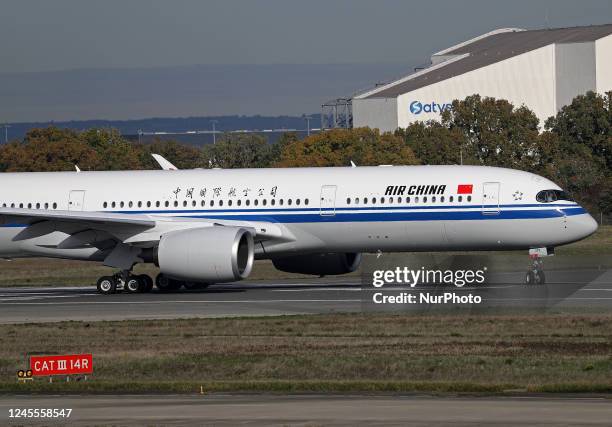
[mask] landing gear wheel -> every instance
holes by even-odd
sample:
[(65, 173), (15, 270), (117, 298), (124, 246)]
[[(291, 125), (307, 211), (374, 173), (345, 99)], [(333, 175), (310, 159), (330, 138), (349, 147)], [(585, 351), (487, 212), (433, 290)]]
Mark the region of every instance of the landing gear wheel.
[(153, 288), (153, 281), (151, 277), (147, 275), (143, 274), (144, 275), (138, 275), (137, 277), (140, 282), (141, 282), (142, 286), (142, 292), (150, 292)]
[(144, 285), (140, 279), (136, 276), (129, 276), (125, 284), (125, 289), (130, 293), (138, 293), (143, 292), (144, 286)]
[(117, 284), (113, 277), (109, 276), (104, 276), (99, 278), (97, 282), (97, 289), (99, 293), (104, 294), (112, 294), (116, 293)]
[(156, 286), (160, 292), (167, 292), (176, 291), (180, 289), (184, 282), (166, 277), (163, 273), (159, 273), (156, 278)]
[(545, 284), (546, 279), (545, 278), (545, 274), (543, 270), (530, 270), (526, 273), (525, 280), (525, 284), (532, 285), (541, 285)]
[(208, 285), (207, 283), (196, 282), (186, 281), (183, 286), (188, 290), (193, 290), (204, 289), (209, 286)]

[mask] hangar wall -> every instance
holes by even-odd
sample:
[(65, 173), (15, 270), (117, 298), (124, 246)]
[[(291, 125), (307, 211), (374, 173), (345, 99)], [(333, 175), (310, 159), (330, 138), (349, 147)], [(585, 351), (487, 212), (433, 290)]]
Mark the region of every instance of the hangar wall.
[(353, 100), (353, 127), (364, 127), (366, 126), (375, 127), (383, 131), (394, 131), (398, 126), (398, 114), (397, 107), (398, 103), (396, 98), (372, 98), (368, 99)]
[(484, 67), (447, 79), (399, 96), (397, 100), (398, 120), (397, 127), (406, 127), (412, 122), (416, 121), (439, 120), (439, 113), (435, 111), (428, 112), (422, 107), (426, 104), (434, 104), (429, 110), (438, 110), (440, 106), (451, 103), (455, 99), (463, 99), (470, 95), (477, 94), (505, 99), (518, 106), (526, 104), (542, 121), (555, 114), (555, 45), (550, 45), (494, 63)]
[(595, 48), (597, 80), (596, 82), (597, 92), (602, 94), (612, 90), (612, 35), (595, 40)]
[(555, 47), (556, 64), (555, 64), (557, 89), (556, 92), (556, 109), (560, 110), (564, 105), (568, 105), (577, 94), (583, 94), (590, 90), (596, 90), (595, 42), (586, 42), (584, 43), (558, 44)]

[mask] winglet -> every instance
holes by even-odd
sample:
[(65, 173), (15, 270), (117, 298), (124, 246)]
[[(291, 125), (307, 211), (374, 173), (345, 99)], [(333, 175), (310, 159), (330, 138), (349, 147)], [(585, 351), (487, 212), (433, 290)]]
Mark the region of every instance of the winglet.
[(74, 167), (75, 165), (75, 169), (77, 173), (81, 172), (81, 169), (78, 167), (79, 166), (75, 164)]
[(353, 168), (357, 167), (355, 163), (351, 160), (350, 163), (352, 168)]
[(158, 154), (151, 154), (152, 156), (157, 162), (163, 170), (177, 170), (179, 169), (162, 156)]

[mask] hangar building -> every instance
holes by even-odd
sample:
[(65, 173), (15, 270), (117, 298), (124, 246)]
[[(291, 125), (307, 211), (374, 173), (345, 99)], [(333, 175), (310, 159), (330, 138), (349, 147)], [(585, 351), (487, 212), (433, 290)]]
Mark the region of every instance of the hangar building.
[(525, 105), (537, 115), (541, 123), (571, 101), (576, 96), (590, 90), (602, 93), (612, 90), (612, 24), (595, 26), (537, 30), (525, 30), (514, 28), (496, 30), (448, 48), (432, 55), (430, 65), (402, 78), (356, 95), (350, 99), (352, 114), (345, 122), (355, 127), (367, 126), (387, 131), (405, 127), (411, 122), (439, 119), (440, 111), (446, 109), (452, 101), (476, 94), (508, 100), (516, 106)]

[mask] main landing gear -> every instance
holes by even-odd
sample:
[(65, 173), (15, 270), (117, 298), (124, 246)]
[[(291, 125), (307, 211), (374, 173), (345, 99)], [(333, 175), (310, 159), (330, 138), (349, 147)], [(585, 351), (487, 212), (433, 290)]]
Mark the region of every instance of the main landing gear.
[(153, 288), (153, 281), (149, 275), (133, 275), (129, 272), (121, 272), (111, 276), (104, 276), (98, 279), (97, 284), (97, 289), (100, 294), (112, 294), (123, 291), (130, 293), (139, 293), (150, 292)]
[(176, 292), (183, 287), (187, 290), (205, 289), (210, 285), (207, 283), (177, 280), (170, 278), (161, 273), (157, 275), (155, 282), (156, 286), (160, 292)]
[[(128, 271), (124, 271), (111, 276), (104, 276), (98, 279), (97, 284), (97, 289), (100, 294), (112, 294), (124, 291), (128, 293), (143, 293), (150, 292), (153, 288), (153, 279), (147, 275), (133, 275)], [(206, 289), (210, 284), (197, 282), (183, 281), (169, 278), (161, 273), (155, 278), (155, 285), (160, 292), (175, 292), (179, 290), (183, 287), (187, 290)]]
[(554, 248), (538, 248), (536, 249), (530, 249), (529, 254), (530, 259), (532, 262), (527, 271), (524, 280), (525, 284), (532, 285), (542, 285), (546, 283), (546, 279), (543, 266), (543, 262), (542, 258), (546, 256), (550, 256), (554, 255)]

